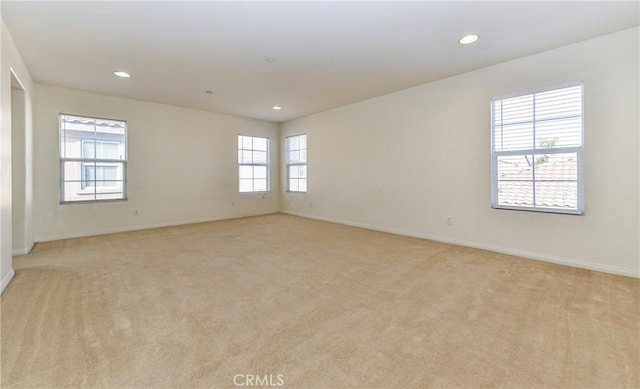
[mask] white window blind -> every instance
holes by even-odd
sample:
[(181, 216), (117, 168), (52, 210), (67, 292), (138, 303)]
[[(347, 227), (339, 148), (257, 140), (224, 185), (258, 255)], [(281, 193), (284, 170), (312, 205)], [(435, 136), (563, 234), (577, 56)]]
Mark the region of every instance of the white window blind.
[(582, 214), (584, 207), (582, 168), (583, 136), (583, 89), (581, 84), (513, 97), (492, 100), (492, 207), (499, 208)]
[(307, 192), (307, 137), (306, 133), (301, 135), (291, 136), (286, 138), (286, 151), (287, 187), (287, 192)]

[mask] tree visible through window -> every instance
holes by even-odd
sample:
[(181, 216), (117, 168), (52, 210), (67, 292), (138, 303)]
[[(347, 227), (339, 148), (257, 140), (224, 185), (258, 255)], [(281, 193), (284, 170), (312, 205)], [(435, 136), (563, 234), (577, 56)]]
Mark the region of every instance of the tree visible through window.
[(122, 121), (76, 116), (63, 114), (59, 116), (60, 126), (60, 163), (61, 185), (61, 203), (66, 203), (108, 200), (121, 200), (126, 199), (126, 168), (127, 164), (126, 149), (126, 122)]
[(567, 87), (492, 101), (492, 205), (496, 208), (503, 208), (581, 214), (584, 208), (582, 172), (583, 127), (582, 93), (582, 85)]

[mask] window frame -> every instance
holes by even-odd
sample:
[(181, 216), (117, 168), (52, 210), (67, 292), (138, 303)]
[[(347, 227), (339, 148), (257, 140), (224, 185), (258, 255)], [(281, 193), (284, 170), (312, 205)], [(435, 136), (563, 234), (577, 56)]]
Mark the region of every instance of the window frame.
[[(286, 193), (299, 193), (306, 194), (308, 191), (308, 133), (302, 133), (300, 134), (292, 135), (285, 137), (285, 152), (286, 184)], [(297, 150), (298, 151), (305, 150), (305, 162), (292, 163), (289, 158), (290, 154), (289, 143), (289, 139), (296, 137), (300, 137), (305, 136), (305, 147), (303, 150), (302, 148)], [(303, 179), (305, 179), (307, 185), (305, 186), (306, 190), (291, 190), (290, 166), (306, 166), (307, 176)]]
[[(491, 172), (491, 205), (492, 209), (536, 212), (573, 215), (584, 215), (585, 201), (583, 164), (584, 166), (584, 147), (585, 143), (584, 134), (584, 103), (585, 99), (584, 84), (580, 81), (574, 81), (536, 89), (528, 91), (493, 97), (490, 102), (490, 118), (491, 124), (490, 128)], [(580, 134), (581, 144), (578, 146), (537, 148), (523, 149), (500, 151), (495, 151), (495, 127), (494, 103), (498, 101), (558, 90), (573, 87), (580, 87), (580, 103), (581, 107)], [(577, 198), (576, 209), (567, 209), (548, 207), (535, 207), (535, 186), (536, 182), (535, 175), (535, 160), (536, 155), (568, 154), (566, 153), (576, 153), (576, 174)], [(502, 156), (533, 156), (534, 166), (532, 170), (533, 200), (533, 206), (512, 206), (499, 204), (498, 189), (498, 158)], [(533, 138), (535, 141), (535, 126), (538, 121), (533, 118)]]
[[(128, 202), (128, 123), (126, 120), (59, 112), (58, 117), (59, 172), (59, 205), (66, 205), (117, 202)], [(99, 140), (95, 138), (95, 131), (92, 139), (85, 139), (81, 138), (80, 147), (80, 153), (81, 157), (65, 157), (66, 145), (61, 140), (66, 129), (63, 129), (62, 122), (64, 116), (69, 116), (92, 120), (103, 120), (120, 122), (124, 124), (124, 155), (123, 159), (94, 158), (88, 158), (84, 157), (84, 144), (86, 141), (93, 142), (95, 147), (96, 142), (119, 143), (107, 140)], [(94, 167), (103, 166), (117, 166), (117, 164), (122, 164), (122, 179), (117, 181), (122, 181), (122, 198), (96, 199), (97, 194), (105, 194), (113, 193), (114, 188), (118, 188), (118, 186), (105, 186), (99, 193), (95, 185), (90, 186), (85, 184), (85, 167), (92, 164)], [(80, 184), (83, 191), (87, 188), (92, 188), (93, 198), (85, 200), (65, 200), (65, 183), (74, 181), (65, 181), (65, 162), (80, 162)]]
[[(267, 136), (261, 136), (238, 134), (237, 139), (238, 145), (237, 149), (238, 153), (238, 188), (238, 193), (242, 195), (259, 194), (266, 194), (271, 192), (271, 174), (270, 170), (271, 148), (271, 139)], [(240, 191), (240, 184), (242, 179), (240, 175), (240, 170), (242, 166), (249, 166), (253, 167), (258, 166), (264, 166), (266, 170), (266, 189), (262, 190)], [(266, 163), (242, 163), (240, 155), (242, 151), (249, 151), (254, 152), (263, 150), (257, 150), (253, 148), (253, 139), (252, 141), (252, 149), (244, 149), (241, 143), (241, 137), (265, 139), (266, 141)], [(255, 188), (255, 177), (250, 179), (252, 183), (252, 187)]]

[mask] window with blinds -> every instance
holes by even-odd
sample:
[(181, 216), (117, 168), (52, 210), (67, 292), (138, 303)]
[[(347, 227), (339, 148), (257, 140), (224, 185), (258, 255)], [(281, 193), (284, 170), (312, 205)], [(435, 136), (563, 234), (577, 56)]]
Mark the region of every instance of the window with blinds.
[(573, 85), (566, 87), (507, 98), (493, 99), (491, 104), (492, 134), (492, 206), (496, 208), (577, 214), (582, 214), (584, 209), (582, 166), (583, 140), (583, 85)]

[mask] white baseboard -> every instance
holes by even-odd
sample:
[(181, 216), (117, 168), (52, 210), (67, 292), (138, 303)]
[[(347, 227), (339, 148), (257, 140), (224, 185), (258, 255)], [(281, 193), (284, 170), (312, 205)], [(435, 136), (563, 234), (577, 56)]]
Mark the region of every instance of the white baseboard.
[(40, 237), (36, 237), (35, 242), (44, 242), (93, 236), (136, 231), (158, 228), (201, 223), (227, 220), (278, 213), (278, 211), (270, 211), (264, 213), (241, 215), (234, 215), (229, 217), (196, 219), (183, 220), (168, 222), (147, 224), (145, 225), (129, 226), (100, 230), (101, 231), (53, 235)]
[(0, 296), (4, 291), (5, 289), (11, 281), (15, 275), (15, 271), (12, 267), (9, 272), (0, 282)]
[(636, 278), (640, 278), (640, 272), (630, 269), (607, 265), (583, 261), (569, 258), (522, 250), (504, 247), (485, 243), (481, 243), (448, 238), (434, 235), (394, 229), (385, 228), (365, 223), (354, 222), (346, 220), (299, 213), (287, 211), (282, 211), (282, 213), (323, 221), (367, 229), (400, 235), (436, 241), (451, 244), (491, 251), (499, 253), (568, 266)]
[(33, 249), (34, 245), (33, 242), (29, 247), (23, 248), (13, 248), (12, 253), (13, 256), (17, 256), (24, 255), (28, 254)]

